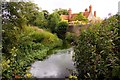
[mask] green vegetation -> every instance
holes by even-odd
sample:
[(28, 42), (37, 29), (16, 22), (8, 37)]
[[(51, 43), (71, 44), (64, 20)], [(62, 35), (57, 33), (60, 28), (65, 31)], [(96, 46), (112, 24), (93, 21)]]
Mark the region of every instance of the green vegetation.
[(76, 21), (76, 20), (85, 22), (86, 24), (88, 21), (88, 19), (84, 16), (83, 15), (81, 12), (76, 16), (72, 18), (74, 19), (72, 20)]
[(17, 75), (23, 77), (25, 77), (25, 75), (27, 72), (28, 68), (32, 62), (34, 62), (36, 60), (41, 60), (45, 58), (47, 55), (48, 57), (48, 51), (54, 48), (58, 47), (62, 45), (62, 41), (55, 35), (54, 35), (51, 33), (47, 31), (45, 31), (41, 29), (40, 30), (30, 26), (24, 26), (24, 30), (21, 34), (17, 35), (18, 40), (17, 42), (18, 46), (16, 46), (11, 49), (10, 50), (9, 55), (11, 56), (7, 56), (8, 54), (3, 53), (3, 60), (2, 64), (3, 70), (2, 69), (3, 74), (2, 74), (4, 79), (5, 76), (5, 78), (9, 78), (14, 77)]
[(58, 8), (60, 9), (55, 9), (54, 12), (58, 13), (60, 15), (68, 15), (68, 10), (66, 9)]
[(66, 38), (67, 42), (73, 44), (71, 45), (75, 45), (78, 39), (78, 37), (75, 33), (69, 32), (67, 32), (66, 35), (65, 40)]
[[(2, 14), (3, 15), (2, 20), (3, 18), (3, 25), (2, 23), (3, 28), (2, 33), (3, 37), (2, 42), (2, 56), (2, 62), (0, 65), (2, 65), (3, 69), (2, 70), (2, 77), (5, 78), (22, 78), (30, 76), (30, 75), (28, 72), (29, 68), (30, 70), (30, 65), (36, 60), (42, 60), (48, 56), (49, 54), (48, 52), (51, 50), (62, 46), (62, 40), (57, 37), (58, 36), (47, 31), (46, 30), (48, 29), (50, 31), (52, 30), (52, 26), (56, 26), (58, 22), (52, 25), (53, 22), (58, 20), (60, 19), (57, 19), (59, 16), (56, 17), (56, 14), (50, 14), (47, 21), (46, 11), (41, 12), (37, 11), (39, 10), (37, 6), (34, 4), (30, 2), (17, 2), (19, 3), (13, 2), (9, 2), (11, 3), (3, 3), (2, 5), (4, 6), (1, 8), (7, 12)], [(49, 29), (47, 23), (48, 23), (50, 27)], [(46, 23), (46, 24), (44, 23), (45, 21)], [(49, 23), (47, 22), (50, 21)]]
[(33, 25), (43, 29), (46, 29), (48, 27), (48, 23), (47, 20), (46, 20), (43, 12), (39, 12), (36, 19), (33, 21)]
[[(2, 18), (3, 22), (2, 24), (3, 28), (2, 33), (3, 38), (2, 41), (2, 62), (0, 65), (2, 65), (3, 69), (2, 70), (2, 77), (5, 78), (22, 78), (29, 77), (32, 75), (27, 71), (29, 71), (31, 64), (36, 60), (41, 60), (45, 59), (48, 55), (52, 54), (53, 51), (59, 49), (68, 48), (66, 41), (61, 39), (64, 39), (66, 35), (65, 35), (68, 25), (67, 23), (63, 22), (61, 22), (60, 15), (56, 12), (54, 12), (50, 14), (49, 13), (47, 10), (42, 10), (40, 13), (39, 9), (36, 4), (29, 2), (21, 2), (15, 3), (17, 2), (12, 2), (8, 3), (4, 2), (2, 5), (2, 11), (3, 9)], [(62, 37), (58, 35), (62, 33)], [(5, 11), (6, 13), (3, 12)]]
[(59, 23), (56, 28), (56, 32), (57, 34), (60, 39), (65, 39), (66, 34), (68, 26), (68, 23), (63, 21)]
[[(2, 4), (2, 11), (3, 9), (2, 16), (2, 24), (3, 28), (2, 33), (3, 38), (2, 41), (2, 62), (0, 65), (2, 65), (3, 69), (2, 70), (2, 77), (5, 78), (25, 78), (31, 77), (31, 74), (28, 72), (32, 63), (36, 60), (43, 60), (55, 50), (68, 48), (72, 46), (75, 46), (75, 53), (74, 57), (75, 61), (75, 64), (79, 73), (77, 77), (74, 75), (72, 75), (68, 78), (73, 79), (83, 79), (87, 78), (91, 79), (102, 78), (120, 78), (120, 54), (119, 56), (120, 50), (120, 23), (120, 16), (116, 15), (102, 21), (102, 23), (92, 24), (87, 28), (81, 28), (80, 36), (78, 37), (75, 33), (69, 32), (67, 32), (67, 31), (69, 24), (65, 22), (61, 21), (60, 16), (62, 14), (68, 14), (67, 10), (63, 9), (57, 9), (52, 13), (51, 14), (46, 10), (40, 10), (37, 6), (36, 4), (29, 2), (12, 2), (8, 3), (4, 2)], [(74, 18), (76, 20), (82, 21), (87, 23), (88, 21), (80, 12), (79, 15)], [(3, 12), (5, 11), (6, 13)]]
[(79, 72), (78, 78), (81, 79), (97, 79), (112, 78), (120, 78), (120, 54), (119, 56), (120, 50), (120, 23), (119, 25), (120, 20), (120, 16), (116, 15), (111, 17), (110, 18), (105, 20), (100, 24), (96, 24), (91, 26), (87, 29), (82, 31), (79, 37), (79, 39), (75, 48), (75, 60), (78, 72)]
[(48, 18), (48, 23), (49, 27), (48, 27), (52, 33), (55, 33), (55, 29), (60, 21), (61, 21), (60, 17), (58, 13), (53, 13), (49, 15)]

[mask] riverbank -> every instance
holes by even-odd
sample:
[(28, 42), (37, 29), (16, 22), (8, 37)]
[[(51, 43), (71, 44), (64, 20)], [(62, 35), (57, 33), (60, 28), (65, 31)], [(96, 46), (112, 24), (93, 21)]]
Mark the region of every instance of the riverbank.
[(7, 55), (3, 53), (2, 62), (2, 68), (3, 66), (2, 73), (2, 77), (5, 78), (9, 78), (18, 76), (22, 78), (27, 77), (25, 76), (30, 73), (28, 73), (29, 68), (34, 61), (38, 60), (42, 60), (46, 58), (48, 55), (49, 57), (49, 52), (50, 50), (54, 50), (56, 48), (60, 48), (58, 47), (62, 46), (62, 40), (61, 40), (55, 35), (47, 31), (43, 30), (41, 31), (43, 32), (41, 32), (30, 26), (24, 26), (24, 31), (23, 29), (22, 33), (16, 35), (18, 39), (17, 44), (16, 42), (17, 46), (15, 46), (11, 49), (10, 50), (9, 55)]
[(73, 52), (73, 48), (68, 48), (70, 49), (59, 50), (55, 50), (56, 53), (51, 55), (46, 59), (45, 59), (42, 61), (38, 61), (38, 60), (34, 62), (31, 66), (30, 72), (32, 75), (32, 77), (39, 78), (63, 78), (67, 77), (72, 73), (68, 70), (73, 70), (75, 69), (73, 59), (72, 61), (72, 57), (74, 50)]

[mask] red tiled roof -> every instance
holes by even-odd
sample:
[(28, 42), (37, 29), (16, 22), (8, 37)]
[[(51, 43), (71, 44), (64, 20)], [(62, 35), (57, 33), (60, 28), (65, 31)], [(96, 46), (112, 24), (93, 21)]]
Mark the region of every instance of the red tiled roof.
[(71, 19), (72, 18), (78, 15), (78, 13), (76, 13), (72, 14), (72, 15)]
[[(90, 11), (89, 13), (87, 9), (85, 12), (82, 12), (83, 16), (85, 16), (87, 19), (90, 14)], [(65, 20), (69, 20), (69, 15), (61, 15), (61, 18)], [(75, 13), (71, 14), (70, 22), (71, 21), (74, 19), (72, 18), (76, 16), (80, 13)]]
[(62, 18), (66, 20), (68, 20), (68, 15), (61, 15)]
[[(69, 15), (61, 15), (61, 18), (65, 20), (71, 21), (75, 19), (72, 18), (76, 16), (80, 13), (73, 13), (72, 15), (72, 11), (70, 7), (68, 11)], [(86, 8), (84, 12), (82, 12), (83, 16), (85, 16), (87, 19), (92, 11), (92, 5), (90, 5), (89, 8), (89, 10)], [(96, 11), (94, 11), (94, 17), (96, 17)]]

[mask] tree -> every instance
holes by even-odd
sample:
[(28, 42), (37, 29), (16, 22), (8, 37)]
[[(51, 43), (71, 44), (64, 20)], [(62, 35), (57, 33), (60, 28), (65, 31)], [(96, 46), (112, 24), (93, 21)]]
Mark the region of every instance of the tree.
[[(20, 3), (21, 7), (20, 5), (20, 11), (19, 12), (22, 16), (23, 14), (27, 21), (27, 24), (29, 24), (33, 25), (34, 24), (33, 21), (36, 20), (36, 19), (39, 14), (39, 10), (38, 12), (39, 9), (36, 4), (30, 2), (26, 2), (24, 3), (22, 2)], [(22, 6), (22, 4), (23, 4), (23, 5)]]
[(49, 12), (46, 10), (41, 11), (45, 14), (44, 15), (45, 19), (47, 19), (49, 15)]
[(59, 8), (60, 9), (55, 9), (54, 12), (58, 13), (60, 15), (68, 15), (68, 10), (67, 9), (63, 9)]
[(34, 24), (32, 25), (37, 26), (40, 28), (47, 29), (48, 23), (47, 19), (45, 19), (45, 16), (43, 12), (39, 12), (37, 17), (33, 22)]
[(18, 12), (18, 11), (20, 7), (19, 8), (20, 4), (20, 3), (11, 2), (9, 3), (4, 2), (2, 5), (2, 11), (3, 9), (2, 16), (2, 21), (3, 19), (2, 23), (3, 29), (2, 33), (3, 39), (2, 40), (3, 44), (3, 48), (2, 49), (3, 53), (6, 53), (9, 57), (10, 51), (14, 46), (17, 46), (17, 43), (18, 39), (17, 41), (17, 36), (20, 31), (23, 27), (23, 26), (26, 22), (26, 19), (22, 16), (24, 15), (20, 15)]
[(60, 22), (56, 28), (56, 32), (59, 38), (64, 39), (65, 39), (65, 34), (67, 30), (68, 26), (68, 23), (66, 22)]
[(29, 24), (31, 24), (32, 25), (34, 20), (35, 20), (38, 14), (38, 9), (39, 9), (36, 5), (36, 4), (29, 2), (8, 2), (10, 3), (5, 2), (3, 3), (2, 4), (2, 19), (3, 33), (2, 31), (3, 38), (2, 43), (3, 41), (3, 49), (2, 49), (4, 53), (10, 53), (10, 50), (14, 47), (16, 46), (17, 48), (18, 44), (18, 36), (24, 29), (24, 25)]
[[(44, 20), (46, 20), (44, 16), (44, 13), (42, 12), (39, 13), (38, 10), (36, 10), (35, 6), (33, 6), (34, 4), (26, 2), (27, 3), (21, 2), (12, 2), (8, 3), (3, 3), (2, 6), (3, 4), (2, 11), (3, 9), (2, 16), (3, 21), (2, 24), (3, 28), (2, 33), (3, 38), (2, 41), (2, 54), (3, 52), (2, 62), (0, 65), (2, 65), (3, 69), (2, 70), (2, 78), (5, 79), (10, 78), (8, 79), (15, 78), (26, 78), (31, 76), (27, 76), (28, 72), (28, 65), (30, 68), (30, 64), (37, 59), (43, 59), (47, 54), (47, 52), (55, 47), (61, 46), (61, 40), (59, 40), (57, 36), (47, 31), (45, 31), (42, 29), (40, 29), (29, 25), (34, 25), (45, 26)], [(40, 25), (39, 23), (40, 20)]]
[(88, 19), (84, 16), (82, 16), (84, 15), (80, 12), (77, 16), (73, 17), (73, 20), (77, 21), (75, 20), (86, 22), (88, 22)]
[[(33, 24), (33, 22), (36, 18), (39, 12), (38, 9), (39, 11), (39, 9), (36, 4), (29, 2), (17, 2), (19, 3), (13, 2), (11, 2), (7, 3), (3, 3), (3, 10), (2, 8), (3, 12), (3, 16), (4, 16), (2, 19), (5, 24), (5, 21), (10, 22), (8, 23), (13, 22), (11, 23), (18, 26), (18, 24), (21, 25), (22, 24), (21, 20), (22, 21), (26, 22), (23, 24), (27, 23), (28, 24)], [(4, 13), (5, 12), (7, 13)]]
[(47, 21), (48, 19), (48, 27), (53, 34), (55, 31), (55, 29), (60, 21), (61, 21), (60, 17), (58, 13), (53, 13), (49, 15)]

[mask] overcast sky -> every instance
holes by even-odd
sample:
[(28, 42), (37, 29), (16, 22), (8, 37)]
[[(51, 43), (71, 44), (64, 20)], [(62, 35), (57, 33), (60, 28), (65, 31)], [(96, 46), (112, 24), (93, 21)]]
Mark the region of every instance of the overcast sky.
[(89, 5), (92, 5), (93, 7), (93, 9), (92, 10), (97, 12), (97, 16), (103, 18), (108, 17), (108, 14), (111, 13), (114, 15), (115, 14), (118, 12), (118, 3), (120, 0), (34, 0), (35, 3), (39, 5), (38, 6), (42, 8), (42, 10), (49, 10), (47, 11), (52, 12), (54, 9), (59, 8), (67, 9), (71, 8), (73, 13), (82, 12), (86, 9), (84, 8), (89, 8)]

